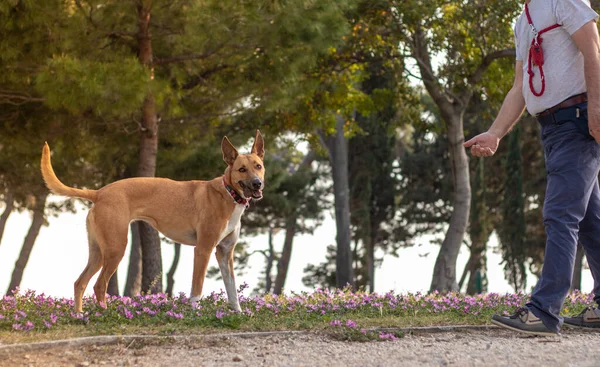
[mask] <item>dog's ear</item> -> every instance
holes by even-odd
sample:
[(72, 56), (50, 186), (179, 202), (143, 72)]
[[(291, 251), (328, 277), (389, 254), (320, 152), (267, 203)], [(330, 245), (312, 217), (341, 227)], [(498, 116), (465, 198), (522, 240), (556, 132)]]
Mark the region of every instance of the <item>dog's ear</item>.
[(231, 166), (234, 162), (238, 155), (238, 151), (236, 149), (231, 143), (227, 137), (225, 136), (222, 141), (222, 148), (223, 158), (226, 163)]
[(257, 130), (255, 139), (254, 143), (252, 147), (251, 153), (255, 154), (261, 158), (262, 160), (264, 157), (264, 152), (265, 154), (264, 145), (264, 141), (262, 135), (261, 135), (259, 130)]

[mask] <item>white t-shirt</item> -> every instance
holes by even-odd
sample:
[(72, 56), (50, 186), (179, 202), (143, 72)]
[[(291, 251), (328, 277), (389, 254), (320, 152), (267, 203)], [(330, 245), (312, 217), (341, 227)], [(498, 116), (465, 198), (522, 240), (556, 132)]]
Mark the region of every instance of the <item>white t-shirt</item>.
[[(533, 33), (524, 10), (518, 19), (514, 28), (516, 48), (516, 61), (523, 61), (523, 92), (528, 112), (534, 115), (556, 105), (572, 96), (586, 92), (583, 56), (570, 36), (591, 20), (598, 20), (598, 14), (591, 8), (589, 0), (531, 0), (528, 5), (533, 24), (538, 32), (557, 23), (562, 26), (544, 33), (540, 36), (543, 40), (541, 44), (544, 57), (545, 92), (539, 98), (531, 92), (529, 83), (528, 64), (529, 50), (533, 37)], [(536, 92), (541, 92), (541, 80), (539, 68), (533, 64), (532, 69), (534, 73), (533, 82)]]

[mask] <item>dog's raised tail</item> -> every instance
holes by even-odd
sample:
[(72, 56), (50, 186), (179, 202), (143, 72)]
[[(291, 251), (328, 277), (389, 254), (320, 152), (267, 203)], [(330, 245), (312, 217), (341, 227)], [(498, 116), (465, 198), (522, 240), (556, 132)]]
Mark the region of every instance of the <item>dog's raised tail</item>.
[(57, 177), (52, 168), (50, 154), (50, 149), (47, 143), (45, 143), (42, 153), (41, 162), (41, 172), (46, 185), (53, 193), (65, 196), (83, 198), (95, 202), (97, 198), (97, 190), (88, 190), (69, 187), (63, 184)]

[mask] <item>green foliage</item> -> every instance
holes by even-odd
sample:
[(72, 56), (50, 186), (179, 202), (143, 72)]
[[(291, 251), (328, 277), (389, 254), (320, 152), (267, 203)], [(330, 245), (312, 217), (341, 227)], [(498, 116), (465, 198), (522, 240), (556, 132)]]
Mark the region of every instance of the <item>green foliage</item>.
[(97, 116), (112, 117), (124, 117), (136, 113), (149, 91), (149, 71), (134, 58), (126, 58), (117, 62), (97, 62), (89, 60), (81, 60), (68, 56), (63, 56), (50, 59), (46, 66), (42, 68), (36, 77), (36, 90), (45, 96), (45, 104), (52, 109), (63, 109), (72, 114), (80, 113), (90, 110)]
[[(472, 78), (486, 57), (496, 51), (514, 48), (512, 23), (522, 9), (518, 2), (509, 2), (501, 0), (449, 2), (441, 0), (428, 0), (426, 1), (389, 1), (390, 5), (400, 10), (393, 13), (395, 28), (407, 42), (419, 27), (427, 31), (426, 37), (431, 57), (440, 62), (437, 68), (438, 83), (451, 93), (459, 94), (469, 89), (483, 91), (490, 97), (503, 98), (502, 89), (495, 85), (507, 65), (500, 63), (491, 63), (485, 73), (485, 77), (476, 85), (472, 85)], [(501, 85), (505, 87), (513, 80), (502, 79)], [(405, 47), (411, 47), (409, 42)]]
[(449, 160), (447, 136), (441, 130), (441, 118), (428, 95), (422, 95), (422, 103), (425, 108), (423, 119), (412, 125), (413, 130), (409, 137), (409, 141), (405, 146), (399, 160), (399, 171), (400, 183), (398, 201), (400, 224), (395, 230), (395, 240), (403, 245), (410, 246), (419, 235), (427, 233), (443, 233), (445, 223), (449, 221), (452, 209), (450, 201), (452, 196), (452, 173)]

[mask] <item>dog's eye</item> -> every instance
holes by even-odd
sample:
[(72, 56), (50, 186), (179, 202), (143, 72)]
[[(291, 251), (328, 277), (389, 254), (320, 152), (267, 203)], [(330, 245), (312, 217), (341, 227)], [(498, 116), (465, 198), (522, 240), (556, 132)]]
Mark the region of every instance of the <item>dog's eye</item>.
[(262, 167), (259, 163), (258, 165), (257, 163), (256, 168), (260, 170), (261, 168), (262, 170)]
[(246, 172), (246, 168), (243, 167), (239, 169), (239, 172), (243, 172), (241, 173)]

